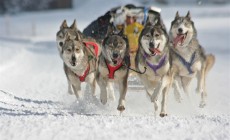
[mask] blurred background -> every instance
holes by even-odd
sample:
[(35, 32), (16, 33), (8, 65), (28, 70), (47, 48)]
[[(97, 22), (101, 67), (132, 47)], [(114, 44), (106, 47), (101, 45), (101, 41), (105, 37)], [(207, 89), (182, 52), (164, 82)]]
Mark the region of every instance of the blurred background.
[[(79, 3), (90, 1), (91, 0), (83, 0), (85, 1), (79, 0), (38, 0), (40, 1), (34, 0), (0, 0), (0, 14), (7, 14), (5, 13), (11, 14), (15, 14), (19, 12), (26, 11), (37, 11), (41, 10), (58, 9), (73, 8)], [(225, 4), (230, 2), (230, 0), (134, 0), (143, 4), (155, 4), (170, 5), (168, 4), (176, 5), (180, 4), (184, 5), (188, 4), (191, 5), (200, 5), (221, 4)]]

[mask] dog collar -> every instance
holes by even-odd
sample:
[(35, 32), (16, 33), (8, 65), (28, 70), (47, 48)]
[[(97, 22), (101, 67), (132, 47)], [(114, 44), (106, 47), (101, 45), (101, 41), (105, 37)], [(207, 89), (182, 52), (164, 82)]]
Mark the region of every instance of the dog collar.
[(89, 64), (86, 70), (82, 76), (80, 76), (76, 74), (75, 75), (80, 78), (78, 79), (82, 82), (84, 82), (86, 77), (88, 74), (90, 69), (90, 65)]
[(157, 75), (157, 70), (162, 67), (165, 63), (166, 57), (166, 56), (165, 54), (162, 58), (161, 56), (159, 63), (156, 65), (149, 63), (146, 58), (147, 58), (146, 54), (145, 53), (144, 57), (146, 60), (147, 65), (153, 70), (156, 75)]
[(97, 58), (98, 56), (99, 46), (94, 42), (84, 42), (85, 45), (88, 49), (90, 45), (94, 47), (94, 52)]
[(114, 75), (117, 70), (123, 66), (122, 63), (122, 61), (119, 65), (115, 66), (112, 66), (107, 63), (105, 59), (105, 62), (107, 66), (109, 72), (108, 77), (110, 79), (114, 79)]

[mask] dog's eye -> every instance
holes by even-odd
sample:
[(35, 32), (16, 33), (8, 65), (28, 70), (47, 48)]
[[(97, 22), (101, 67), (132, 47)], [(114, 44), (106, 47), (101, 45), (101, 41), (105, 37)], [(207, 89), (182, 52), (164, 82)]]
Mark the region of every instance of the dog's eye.
[(71, 49), (67, 49), (67, 52), (71, 52)]
[(79, 52), (80, 49), (78, 48), (76, 48), (76, 52)]
[(149, 38), (150, 36), (151, 35), (147, 34), (146, 37)]
[(159, 34), (155, 34), (155, 37), (159, 37)]

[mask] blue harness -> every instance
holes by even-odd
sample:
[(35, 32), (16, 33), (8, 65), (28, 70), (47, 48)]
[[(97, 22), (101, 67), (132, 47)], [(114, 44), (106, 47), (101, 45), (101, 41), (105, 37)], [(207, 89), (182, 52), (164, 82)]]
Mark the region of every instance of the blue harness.
[[(165, 63), (166, 59), (166, 55), (165, 55), (162, 57), (161, 58), (158, 64), (156, 65), (150, 63), (146, 60), (147, 65), (153, 70), (156, 75), (158, 75), (157, 72), (158, 69), (162, 67)], [(146, 57), (148, 57), (146, 53), (142, 56), (146, 59), (148, 58)]]
[(179, 59), (182, 64), (186, 67), (189, 73), (190, 74), (194, 73), (193, 72), (191, 68), (191, 67), (193, 64), (195, 59), (196, 53), (196, 52), (193, 53), (191, 57), (190, 62), (187, 62), (182, 56), (175, 52), (174, 52)]

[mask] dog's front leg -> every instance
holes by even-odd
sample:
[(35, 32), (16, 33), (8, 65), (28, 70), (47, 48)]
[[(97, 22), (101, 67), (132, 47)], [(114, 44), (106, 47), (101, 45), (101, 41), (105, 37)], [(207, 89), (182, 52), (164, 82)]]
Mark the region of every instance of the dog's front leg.
[(179, 103), (181, 103), (181, 99), (182, 101), (181, 96), (180, 88), (181, 86), (181, 79), (178, 77), (177, 76), (173, 82), (173, 86), (172, 84), (174, 90), (174, 94), (175, 100)]
[(167, 116), (166, 109), (167, 104), (167, 100), (169, 89), (169, 83), (163, 90), (162, 96), (161, 109), (160, 117), (162, 117)]
[(114, 90), (113, 83), (112, 82), (108, 82), (107, 91), (109, 99), (111, 99), (113, 102), (115, 99)]
[(197, 76), (197, 82), (198, 80), (197, 86), (197, 90), (196, 88), (197, 93), (201, 94), (201, 99), (199, 107), (203, 108), (206, 104), (206, 100), (205, 102), (207, 95), (205, 88), (205, 75), (206, 77), (205, 73), (205, 69), (203, 68), (202, 67), (201, 71), (198, 71)]
[(159, 88), (157, 88), (155, 89), (153, 95), (152, 93), (151, 101), (153, 102), (157, 101), (159, 96), (162, 92), (163, 89), (170, 84), (170, 80), (169, 76), (164, 76), (161, 81), (161, 84), (159, 84)]
[(82, 97), (81, 88), (81, 84), (79, 83), (75, 83), (71, 86), (73, 86), (73, 90), (75, 95), (76, 95), (77, 99), (83, 98)]
[(73, 93), (74, 95), (73, 91), (71, 81), (70, 83), (69, 79), (67, 79), (68, 85), (68, 93), (72, 95)]
[(189, 90), (188, 92), (189, 85), (191, 82), (192, 78), (190, 77), (181, 77), (181, 81), (183, 89), (189, 99)]
[(120, 94), (119, 103), (117, 109), (117, 110), (121, 111), (121, 112), (125, 110), (125, 106), (124, 108), (125, 104), (125, 98), (127, 90), (127, 81), (128, 75), (122, 80), (124, 81), (119, 81), (119, 90)]
[(96, 87), (96, 83), (95, 74), (93, 73), (89, 75), (89, 83), (91, 92), (93, 96), (96, 96), (96, 91), (95, 93)]
[(101, 76), (99, 76), (98, 80), (98, 84), (100, 88), (100, 99), (102, 104), (105, 105), (107, 102), (107, 85), (108, 79)]

